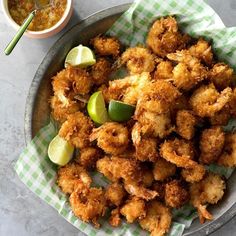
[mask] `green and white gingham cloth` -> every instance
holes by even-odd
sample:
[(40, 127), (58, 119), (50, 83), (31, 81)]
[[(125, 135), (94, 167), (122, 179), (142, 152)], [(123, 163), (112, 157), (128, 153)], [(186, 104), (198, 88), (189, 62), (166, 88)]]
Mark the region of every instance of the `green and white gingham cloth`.
[[(134, 46), (138, 44), (144, 44), (147, 32), (152, 23), (157, 17), (169, 15), (175, 15), (177, 18), (182, 30), (194, 36), (204, 36), (209, 39), (213, 39), (213, 47), (218, 57), (222, 60), (230, 64), (235, 68), (234, 63), (236, 60), (236, 28), (225, 28), (221, 20), (211, 7), (201, 0), (196, 1), (192, 0), (136, 0), (132, 5), (115, 23), (107, 33), (115, 36), (119, 38), (121, 42), (128, 46)], [(138, 224), (126, 224), (124, 221), (119, 228), (113, 228), (105, 220), (101, 220), (102, 226), (99, 230), (90, 225), (82, 222), (74, 216), (68, 203), (68, 199), (60, 190), (56, 184), (56, 173), (57, 167), (49, 161), (47, 154), (47, 149), (50, 142), (57, 132), (53, 122), (41, 129), (32, 141), (27, 146), (19, 158), (16, 164), (15, 169), (20, 178), (29, 188), (32, 191), (54, 208), (68, 221), (84, 233), (90, 236), (100, 236), (110, 235), (125, 236), (132, 235), (136, 236), (141, 235), (148, 235), (148, 233), (142, 230)], [(190, 206), (184, 206), (183, 208), (173, 211), (173, 223), (169, 235), (174, 236), (181, 236), (185, 228), (190, 227), (193, 219), (196, 218), (196, 211)], [(233, 170), (212, 165), (206, 168), (212, 171), (223, 175), (228, 178), (232, 175)], [(98, 173), (93, 173), (92, 175), (96, 185), (103, 186), (107, 185), (108, 180)], [(234, 130), (236, 126), (236, 121), (231, 121), (228, 127), (225, 128), (225, 131)]]

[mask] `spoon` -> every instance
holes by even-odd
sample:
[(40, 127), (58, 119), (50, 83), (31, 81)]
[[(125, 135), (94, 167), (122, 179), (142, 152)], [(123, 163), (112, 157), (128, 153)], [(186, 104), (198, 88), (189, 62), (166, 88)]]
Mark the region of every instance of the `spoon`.
[(35, 0), (35, 8), (29, 15), (21, 26), (16, 34), (9, 44), (7, 46), (4, 51), (5, 55), (9, 55), (13, 50), (20, 39), (24, 33), (27, 29), (29, 25), (32, 21), (36, 14), (38, 10), (41, 10), (48, 7), (52, 5), (52, 0)]

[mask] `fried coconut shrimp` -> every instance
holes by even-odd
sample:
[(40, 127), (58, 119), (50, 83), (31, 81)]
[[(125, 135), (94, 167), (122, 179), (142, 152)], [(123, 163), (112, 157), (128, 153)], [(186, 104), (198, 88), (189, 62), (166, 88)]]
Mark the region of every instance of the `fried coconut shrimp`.
[(75, 161), (85, 168), (85, 169), (90, 170), (90, 169), (94, 169), (96, 165), (96, 161), (101, 157), (101, 151), (97, 148), (92, 147), (88, 147), (80, 150), (79, 154), (76, 158)]
[(89, 187), (91, 185), (92, 181), (91, 177), (90, 177), (85, 169), (79, 165), (75, 163), (70, 163), (65, 166), (59, 168), (58, 172), (58, 176), (57, 181), (58, 185), (62, 190), (62, 192), (66, 193), (71, 194), (80, 183), (82, 183), (87, 186)]
[(121, 219), (120, 210), (119, 208), (116, 208), (111, 211), (111, 215), (109, 219), (109, 224), (114, 227), (118, 227), (121, 223)]
[(90, 144), (89, 140), (89, 136), (92, 131), (93, 127), (93, 124), (89, 117), (80, 112), (76, 112), (76, 113), (69, 115), (67, 119), (62, 125), (59, 131), (59, 136), (60, 136), (69, 142), (74, 146), (77, 148), (84, 148), (89, 146)]
[(178, 167), (181, 167), (185, 169), (182, 171), (182, 175), (187, 182), (191, 182), (200, 181), (203, 177), (205, 173), (205, 169), (203, 165), (201, 165), (196, 162), (192, 160), (192, 150), (191, 152), (183, 145), (184, 141), (183, 140), (173, 139), (175, 140), (170, 140), (166, 141), (161, 145), (160, 152), (161, 156), (165, 159)]
[(202, 85), (200, 88), (196, 89), (190, 99), (190, 103), (194, 112), (199, 116), (202, 117), (210, 117), (214, 116), (216, 112), (218, 112), (231, 100), (232, 96), (232, 89), (228, 87), (224, 89), (221, 93), (218, 92), (213, 84), (208, 84), (210, 85)]
[(109, 78), (108, 78), (111, 72), (111, 68), (112, 66), (110, 62), (107, 59), (103, 58), (99, 58), (95, 64), (91, 67), (91, 75), (95, 84), (98, 85), (100, 85), (108, 82)]
[(93, 46), (98, 55), (105, 56), (111, 56), (116, 57), (120, 54), (120, 50), (121, 46), (119, 41), (115, 38), (113, 37), (109, 37), (98, 35), (100, 36), (98, 36), (91, 40), (91, 43)]
[(210, 79), (216, 87), (217, 88), (222, 90), (226, 88), (232, 84), (233, 76), (233, 69), (228, 66), (227, 64), (223, 63), (218, 63), (214, 65), (210, 72)]
[(188, 41), (189, 41), (189, 37), (185, 35), (181, 35), (178, 31), (178, 26), (175, 18), (174, 18), (170, 16), (169, 17), (158, 19), (160, 20), (155, 21), (150, 30), (149, 31), (146, 42), (147, 46), (157, 55), (161, 57), (165, 57), (168, 53), (175, 52), (182, 44), (183, 48)]
[(158, 181), (163, 181), (172, 176), (175, 175), (176, 171), (176, 166), (173, 164), (169, 162), (162, 158), (159, 158), (154, 164), (153, 171), (154, 179)]
[(218, 161), (217, 163), (226, 167), (235, 167), (236, 165), (236, 134), (226, 134), (225, 139), (225, 145), (223, 151), (223, 152), (218, 159)]
[(168, 59), (178, 62), (178, 63), (174, 68), (172, 72), (173, 74), (173, 82), (176, 87), (183, 90), (188, 91), (195, 87), (198, 83), (202, 81), (206, 78), (208, 74), (205, 67), (204, 67), (196, 57), (194, 57), (189, 53), (184, 50), (180, 51), (176, 51), (178, 52), (170, 54), (167, 55)]
[(132, 129), (132, 130), (131, 134), (133, 143), (135, 147), (135, 156), (138, 160), (143, 161), (148, 161), (155, 162), (157, 159), (159, 155), (157, 149), (157, 143), (158, 145), (157, 139), (152, 138), (142, 137), (141, 130), (142, 129), (141, 125), (137, 122), (136, 122)]
[(82, 221), (87, 222), (92, 222), (96, 228), (97, 228), (101, 227), (98, 221), (99, 218), (105, 215), (106, 209), (106, 201), (103, 190), (100, 188), (90, 188), (87, 186), (81, 183), (79, 184), (78, 184), (74, 192), (71, 194), (69, 199), (72, 210), (76, 217), (80, 218)]
[(107, 200), (111, 205), (120, 206), (123, 201), (124, 197), (126, 196), (126, 192), (122, 184), (116, 182), (109, 185), (106, 190), (105, 196)]
[(204, 179), (197, 183), (190, 184), (190, 188), (191, 202), (194, 207), (197, 208), (199, 217), (201, 223), (204, 223), (205, 219), (212, 220), (213, 216), (206, 210), (207, 204), (214, 204), (218, 203), (219, 200), (221, 200), (224, 194), (224, 191), (226, 187), (225, 185), (225, 181), (218, 175), (211, 173), (209, 173)]
[(151, 236), (163, 236), (169, 231), (171, 224), (172, 216), (169, 208), (167, 207), (162, 203), (155, 200), (153, 200), (147, 204), (147, 210), (146, 217), (140, 220), (139, 221), (140, 226), (145, 230), (151, 232)]
[(189, 48), (188, 50), (191, 55), (197, 58), (203, 62), (207, 65), (211, 65), (213, 61), (213, 54), (211, 46), (208, 42), (201, 38), (200, 38), (197, 43)]
[(204, 164), (210, 164), (216, 162), (222, 152), (224, 146), (225, 140), (225, 134), (221, 127), (217, 126), (209, 129), (205, 129), (202, 133), (200, 139), (200, 152), (201, 150), (200, 158), (200, 162)]
[(179, 208), (181, 207), (188, 202), (190, 197), (189, 194), (188, 190), (186, 188), (180, 180), (175, 180), (168, 182), (165, 186), (165, 202), (167, 206), (174, 208)]
[(118, 179), (122, 179), (126, 181), (132, 180), (136, 180), (137, 181), (141, 179), (141, 170), (140, 163), (134, 159), (121, 157), (113, 156), (114, 157), (109, 157), (105, 156), (104, 158), (98, 160), (97, 163), (97, 170), (110, 180), (113, 182), (116, 182), (120, 180)]
[(120, 212), (126, 219), (128, 223), (133, 223), (135, 220), (144, 218), (146, 215), (146, 210), (145, 201), (136, 197), (132, 197), (131, 199), (127, 200), (125, 204), (121, 207)]
[(162, 61), (157, 65), (154, 75), (154, 80), (171, 80), (173, 76), (172, 72), (174, 68), (171, 62), (169, 61)]
[(122, 54), (121, 59), (121, 63), (126, 65), (128, 69), (131, 74), (140, 74), (143, 72), (151, 72), (154, 70), (155, 66), (155, 58), (154, 56), (148, 49), (140, 47), (135, 47), (133, 48), (129, 48)]
[(190, 140), (194, 137), (195, 131), (195, 127), (197, 124), (197, 118), (193, 115), (191, 111), (187, 110), (181, 110), (177, 112), (176, 120), (177, 132), (180, 136), (188, 140)]
[(90, 141), (98, 140), (97, 141), (97, 145), (106, 153), (115, 155), (123, 153), (127, 148), (129, 143), (128, 130), (126, 127), (121, 124), (114, 122), (107, 122), (98, 128), (94, 129), (93, 130), (92, 134), (90, 136)]
[[(215, 125), (223, 126), (227, 125), (230, 118), (231, 118), (231, 114), (232, 108), (231, 110), (230, 104), (226, 104), (220, 111), (215, 113), (214, 116), (210, 117), (209, 119), (212, 126), (217, 126)], [(231, 103), (232, 99), (231, 101), (228, 103)]]

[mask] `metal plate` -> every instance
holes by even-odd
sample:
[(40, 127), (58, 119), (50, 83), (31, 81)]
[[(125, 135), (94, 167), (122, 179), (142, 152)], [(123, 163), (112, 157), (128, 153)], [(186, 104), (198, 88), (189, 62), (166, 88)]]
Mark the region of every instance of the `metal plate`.
[[(36, 73), (30, 88), (26, 103), (25, 118), (25, 124), (24, 128), (25, 134), (25, 139), (26, 143), (30, 142), (35, 135), (49, 120), (50, 112), (48, 101), (51, 95), (51, 89), (50, 78), (58, 72), (63, 66), (65, 57), (71, 48), (80, 44), (87, 44), (90, 39), (100, 33), (106, 32), (115, 21), (131, 4), (124, 4), (97, 13), (80, 22), (63, 35), (53, 46), (43, 60)], [(214, 207), (210, 208), (215, 220), (201, 225), (198, 220), (194, 221), (190, 228), (186, 230), (184, 234), (185, 236), (189, 235), (196, 236), (208, 235), (219, 228), (231, 219), (236, 213), (236, 206), (235, 202), (236, 196), (236, 184), (234, 184), (234, 179), (236, 179), (236, 173), (234, 173), (227, 183), (228, 189), (221, 203)]]

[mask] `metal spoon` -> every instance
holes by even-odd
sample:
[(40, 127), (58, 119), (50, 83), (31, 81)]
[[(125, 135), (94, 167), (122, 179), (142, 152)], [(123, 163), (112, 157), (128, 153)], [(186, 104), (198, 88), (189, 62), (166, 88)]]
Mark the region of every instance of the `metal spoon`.
[(52, 0), (35, 0), (35, 8), (29, 15), (21, 26), (16, 34), (9, 44), (7, 46), (4, 51), (5, 53), (5, 55), (9, 55), (13, 50), (20, 39), (24, 33), (27, 29), (29, 25), (32, 21), (38, 10), (41, 10), (48, 7), (52, 5)]

